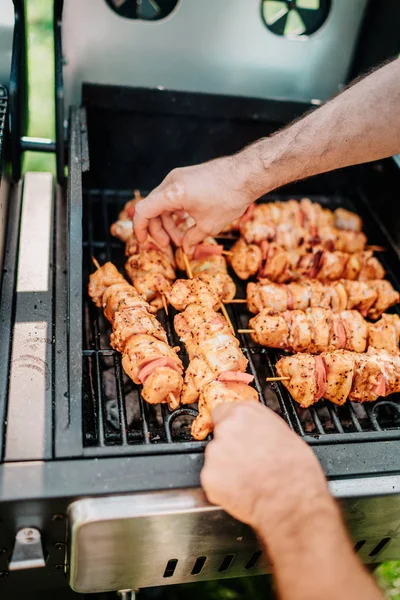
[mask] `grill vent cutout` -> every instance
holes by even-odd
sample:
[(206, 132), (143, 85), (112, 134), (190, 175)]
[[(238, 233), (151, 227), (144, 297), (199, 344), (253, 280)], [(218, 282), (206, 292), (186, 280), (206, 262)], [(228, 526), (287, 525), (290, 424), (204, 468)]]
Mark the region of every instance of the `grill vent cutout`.
[(169, 578), (173, 576), (178, 562), (178, 559), (170, 559), (167, 564), (163, 575), (164, 578)]
[(232, 563), (235, 556), (235, 554), (227, 554), (224, 558), (219, 568), (218, 567), (218, 572), (223, 573), (221, 572), (226, 572), (230, 567)]
[(369, 557), (373, 557), (380, 553), (389, 543), (391, 539), (390, 537), (385, 537), (377, 544), (369, 554)]
[(245, 570), (249, 570), (255, 567), (262, 553), (261, 551), (257, 551), (253, 553), (245, 566)]
[(201, 556), (197, 558), (195, 563), (191, 572), (191, 575), (196, 575), (200, 574), (206, 562), (207, 558), (206, 556)]
[(354, 551), (355, 553), (359, 552), (364, 545), (365, 545), (366, 541), (367, 540), (361, 540), (357, 542), (354, 547)]

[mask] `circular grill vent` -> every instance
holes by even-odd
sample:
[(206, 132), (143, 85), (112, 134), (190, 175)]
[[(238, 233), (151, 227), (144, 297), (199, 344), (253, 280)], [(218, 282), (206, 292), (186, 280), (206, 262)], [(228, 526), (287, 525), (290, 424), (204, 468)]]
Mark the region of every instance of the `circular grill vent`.
[(116, 12), (121, 16), (126, 18), (133, 19), (145, 20), (149, 21), (162, 19), (169, 15), (177, 5), (179, 0), (106, 0), (106, 3)]
[(289, 38), (310, 35), (316, 32), (321, 27), (328, 17), (330, 10), (331, 0), (263, 0), (262, 5), (262, 15), (267, 28), (275, 34)]

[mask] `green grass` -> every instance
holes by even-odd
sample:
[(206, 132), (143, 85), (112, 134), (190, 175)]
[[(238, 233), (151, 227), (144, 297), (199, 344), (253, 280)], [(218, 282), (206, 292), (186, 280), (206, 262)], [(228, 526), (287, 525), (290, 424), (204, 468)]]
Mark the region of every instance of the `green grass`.
[[(53, 57), (52, 0), (28, 0), (27, 5), (28, 37), (29, 99), (29, 128), (28, 135), (33, 136), (54, 138), (54, 80)], [(221, 582), (212, 582), (198, 585), (182, 586), (169, 588), (168, 597), (174, 600), (190, 596), (194, 599), (198, 597), (204, 597), (210, 600), (236, 600), (236, 598), (257, 599), (262, 596), (260, 584), (267, 586), (267, 580), (263, 578), (248, 578), (241, 580), (232, 580)], [(391, 600), (400, 600), (400, 562), (390, 562), (381, 565), (376, 572), (377, 580), (386, 597)], [(53, 155), (29, 152), (25, 154), (24, 171), (50, 171), (55, 172), (55, 159)], [(267, 597), (267, 589), (263, 598)]]
[[(54, 93), (53, 42), (52, 11), (53, 0), (29, 0), (27, 4), (28, 40), (28, 76), (29, 98), (29, 123), (28, 136), (45, 137), (55, 139)], [(29, 152), (24, 155), (24, 171), (50, 171), (55, 172), (55, 155)]]

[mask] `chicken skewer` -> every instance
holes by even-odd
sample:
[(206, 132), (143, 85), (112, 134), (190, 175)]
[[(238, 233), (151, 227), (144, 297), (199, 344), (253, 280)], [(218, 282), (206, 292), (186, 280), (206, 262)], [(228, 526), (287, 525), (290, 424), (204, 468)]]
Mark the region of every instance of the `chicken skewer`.
[(112, 333), (110, 337), (111, 346), (122, 354), (122, 365), (125, 372), (136, 385), (142, 384), (142, 396), (149, 404), (168, 403), (174, 409), (178, 407), (182, 384), (183, 365), (177, 354), (178, 348), (171, 348), (168, 344), (167, 336), (165, 331), (154, 315), (154, 308), (146, 302), (133, 286), (129, 285), (125, 279), (111, 262), (105, 263), (102, 267), (96, 262), (97, 271), (90, 275), (88, 293), (98, 308), (103, 308), (105, 316), (112, 323)]
[(250, 205), (244, 215), (240, 218), (235, 220), (231, 225), (224, 229), (224, 231), (239, 231), (245, 222), (254, 221), (267, 221), (274, 224), (289, 223), (293, 226), (302, 227), (306, 226), (323, 227), (332, 227), (343, 230), (358, 232), (362, 232), (362, 220), (358, 215), (342, 208), (338, 208), (333, 211), (324, 207), (320, 204), (316, 202), (311, 202), (307, 197), (299, 201), (295, 200), (277, 201)]
[(276, 365), (276, 371), (294, 400), (304, 408), (311, 406), (322, 398), (342, 406), (348, 398), (352, 401), (363, 402), (372, 402), (378, 399), (400, 391), (400, 357), (392, 355), (382, 350), (378, 352), (371, 347), (367, 353), (361, 354), (345, 351), (327, 352), (317, 356), (306, 354), (296, 354), (292, 356), (281, 358)]
[(303, 280), (286, 284), (278, 284), (262, 278), (259, 282), (248, 282), (246, 292), (247, 300), (236, 299), (230, 302), (247, 302), (248, 311), (256, 314), (262, 310), (268, 308), (278, 312), (295, 309), (304, 310), (317, 307), (322, 308), (328, 308), (336, 312), (347, 310), (357, 310), (365, 317), (375, 320), (379, 318), (383, 312), (400, 301), (400, 294), (394, 290), (389, 281), (385, 280), (356, 281), (350, 280), (339, 280), (330, 284), (325, 284), (315, 280)]
[(246, 279), (258, 273), (259, 278), (265, 278), (278, 283), (286, 283), (306, 278), (315, 279), (322, 281), (335, 281), (340, 279), (359, 280), (383, 279), (385, 272), (381, 264), (373, 255), (373, 251), (367, 251), (350, 254), (337, 251), (331, 252), (319, 247), (304, 246), (291, 251), (284, 250), (276, 244), (266, 242), (260, 247), (254, 244), (249, 245), (241, 238), (232, 248), (233, 255), (230, 260), (232, 266), (239, 278)]
[(263, 346), (281, 349), (292, 352), (305, 352), (315, 354), (330, 352), (341, 349), (362, 353), (370, 346), (378, 350), (385, 350), (392, 354), (399, 354), (400, 328), (400, 319), (398, 315), (385, 314), (375, 323), (368, 323), (359, 312), (350, 310), (335, 313), (329, 309), (319, 308), (312, 308), (305, 311), (295, 310), (276, 313), (267, 308), (263, 310), (249, 321), (252, 340)]
[(113, 223), (110, 230), (112, 235), (125, 242), (126, 246), (125, 252), (128, 257), (125, 267), (128, 276), (139, 293), (144, 294), (147, 300), (158, 309), (162, 308), (166, 309), (165, 293), (170, 287), (172, 282), (176, 279), (174, 254), (170, 245), (162, 248), (157, 245), (155, 241), (150, 238), (143, 244), (138, 243), (133, 233), (132, 224), (136, 203), (143, 198), (138, 191), (135, 191), (135, 198), (127, 202), (120, 213), (117, 221)]
[(211, 307), (207, 307), (196, 304), (191, 304), (181, 313), (175, 316), (174, 324), (176, 332), (186, 347), (189, 356), (190, 362), (185, 374), (181, 398), (182, 404), (190, 404), (199, 400), (199, 415), (192, 424), (192, 434), (195, 439), (200, 440), (205, 439), (213, 429), (211, 414), (214, 407), (223, 402), (246, 401), (258, 401), (257, 391), (247, 385), (254, 377), (245, 373), (248, 362), (241, 350), (237, 338), (233, 335), (229, 326), (224, 317), (214, 311)]
[[(338, 250), (350, 253), (364, 251), (367, 241), (365, 234), (360, 230), (353, 230), (339, 229), (327, 222), (323, 208), (305, 199), (298, 203), (291, 201), (285, 202), (283, 210), (277, 211), (275, 205), (267, 204), (255, 205), (254, 209), (242, 217), (239, 228), (240, 234), (247, 243), (259, 244), (264, 241), (274, 241), (283, 248), (287, 250), (295, 249), (305, 243), (314, 245), (319, 244), (330, 251)], [(321, 219), (317, 215), (307, 218), (306, 211), (298, 206), (306, 207), (308, 211), (320, 213)], [(281, 213), (284, 220), (278, 220), (277, 216)]]

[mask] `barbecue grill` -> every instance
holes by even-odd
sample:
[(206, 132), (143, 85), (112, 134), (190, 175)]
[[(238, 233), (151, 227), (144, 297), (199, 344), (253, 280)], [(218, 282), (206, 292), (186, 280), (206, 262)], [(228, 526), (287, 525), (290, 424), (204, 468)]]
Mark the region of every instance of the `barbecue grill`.
[[(8, 23), (13, 68), (0, 62), (0, 151), (7, 140), (1, 191), (9, 206), (1, 288), (0, 427), (0, 590), (5, 594), (17, 590), (71, 587), (81, 594), (264, 573), (271, 568), (251, 530), (205, 500), (199, 482), (205, 443), (190, 438), (190, 425), (197, 412), (189, 406), (173, 411), (144, 403), (136, 386), (124, 375), (119, 354), (109, 348), (109, 325), (87, 296), (88, 276), (93, 271), (91, 256), (124, 267), (124, 247), (109, 235), (109, 227), (136, 187), (146, 194), (173, 168), (229, 153), (293, 120), (337, 91), (350, 77), (397, 52), (400, 11), (396, 2), (332, 0), (321, 28), (308, 37), (280, 36), (267, 28), (258, 2), (211, 0), (149, 3), (86, 0), (55, 1), (56, 143), (25, 137), (24, 5), (14, 0), (15, 24)], [(308, 410), (300, 409), (280, 383), (266, 383), (279, 356), (277, 352), (260, 348), (244, 335), (238, 335), (261, 401), (274, 410), (313, 448), (328, 477), (332, 492), (342, 503), (359, 557), (367, 564), (400, 558), (400, 400), (394, 395), (370, 405), (347, 404), (341, 408), (322, 402)], [(394, 200), (400, 181), (397, 164), (392, 159), (324, 175), (289, 187), (270, 199), (307, 196), (331, 208), (343, 206), (361, 215), (369, 242), (388, 248), (380, 257), (393, 285), (400, 290), (400, 244)], [(23, 149), (57, 150), (57, 186), (49, 174), (27, 174), (19, 184)], [(243, 305), (230, 305), (228, 311), (236, 329), (247, 327), (249, 314)], [(181, 345), (174, 331), (172, 308), (169, 316), (158, 313), (172, 345)], [(238, 281), (238, 297), (245, 296), (244, 284)], [(10, 107), (10, 132), (4, 117)]]

